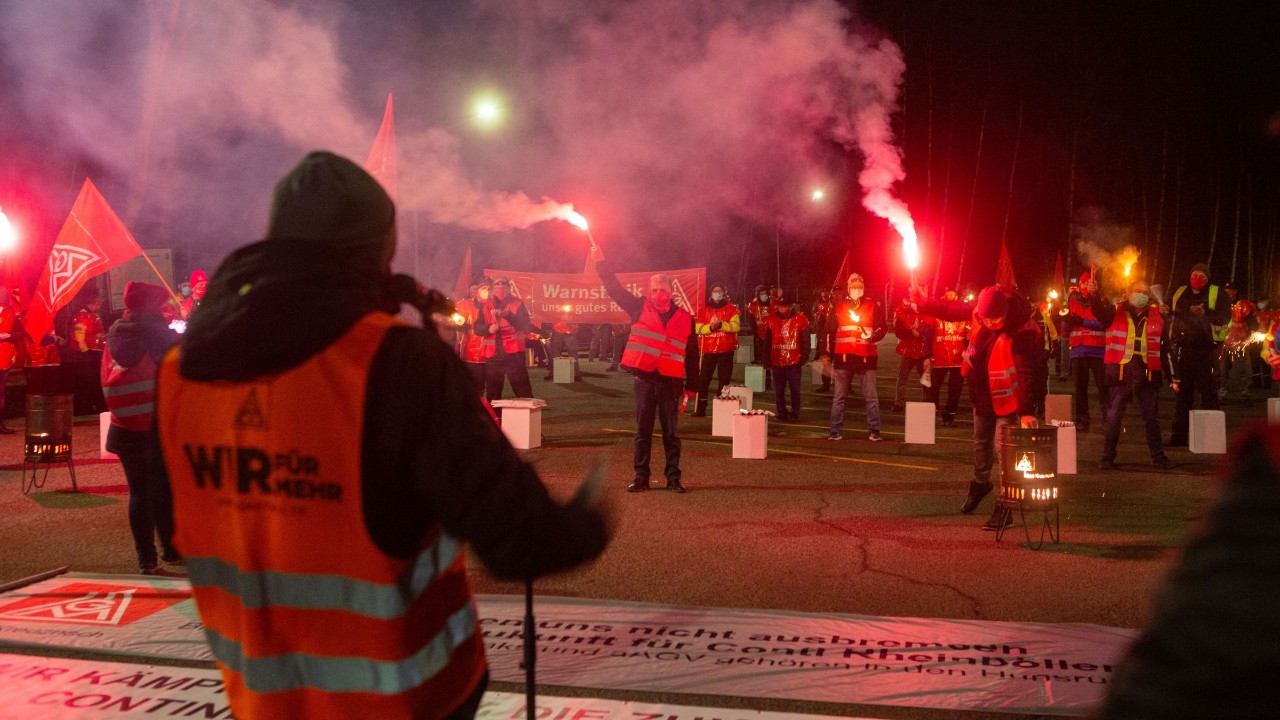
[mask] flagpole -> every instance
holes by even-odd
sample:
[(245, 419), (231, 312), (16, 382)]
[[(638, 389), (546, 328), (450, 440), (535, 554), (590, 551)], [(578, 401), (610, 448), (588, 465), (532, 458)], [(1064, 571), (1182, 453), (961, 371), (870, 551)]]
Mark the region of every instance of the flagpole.
[(154, 272), (171, 297), (176, 301), (181, 302), (181, 298), (176, 294), (151, 259), (144, 249), (141, 254), (141, 255)]

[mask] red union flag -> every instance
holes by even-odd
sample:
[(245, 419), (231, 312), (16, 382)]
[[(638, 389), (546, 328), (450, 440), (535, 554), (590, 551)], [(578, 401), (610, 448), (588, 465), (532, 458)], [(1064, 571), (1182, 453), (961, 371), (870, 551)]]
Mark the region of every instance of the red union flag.
[[(610, 297), (597, 274), (533, 273), (486, 268), (485, 275), (491, 278), (502, 276), (510, 279), (512, 294), (524, 301), (534, 323), (569, 322), (598, 324), (603, 323), (629, 323), (630, 319)], [(673, 302), (695, 315), (704, 303), (706, 291), (706, 267), (617, 274), (618, 280), (632, 293), (638, 295), (647, 290), (650, 277), (657, 272), (672, 277)]]
[(397, 198), (397, 183), (396, 151), (392, 95), (389, 93), (382, 123), (364, 167), (367, 172), (380, 182), (393, 201)]
[(37, 344), (52, 327), (54, 313), (73, 299), (88, 279), (111, 269), (143, 252), (131, 234), (90, 180), (86, 179), (69, 215), (57, 236), (45, 269), (37, 286), (24, 322), (28, 335)]

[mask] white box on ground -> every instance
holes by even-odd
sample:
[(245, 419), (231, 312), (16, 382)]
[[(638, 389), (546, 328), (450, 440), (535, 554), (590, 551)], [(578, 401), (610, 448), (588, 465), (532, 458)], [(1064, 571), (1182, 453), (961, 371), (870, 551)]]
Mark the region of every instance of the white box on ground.
[(1073, 396), (1062, 394), (1047, 394), (1045, 398), (1045, 424), (1054, 424), (1054, 421), (1070, 422), (1074, 421), (1072, 406)]
[(936, 407), (934, 403), (926, 402), (907, 402), (905, 414), (905, 435), (904, 442), (910, 444), (935, 444), (936, 412)]
[(118, 459), (118, 456), (107, 451), (106, 447), (107, 437), (110, 426), (110, 420), (111, 414), (109, 411), (100, 413), (100, 458), (108, 460)]
[(753, 409), (754, 392), (751, 388), (744, 386), (732, 385), (721, 391), (740, 400), (741, 405), (740, 409), (749, 411)]
[(1226, 454), (1226, 440), (1225, 413), (1220, 410), (1191, 410), (1190, 415), (1189, 450), (1194, 453), (1209, 454)]
[(1273, 424), (1280, 424), (1280, 398), (1267, 398), (1267, 413), (1268, 423)]
[(553, 382), (556, 384), (572, 384), (574, 375), (574, 362), (572, 358), (566, 357), (557, 357), (553, 359)]
[(732, 457), (742, 459), (765, 459), (767, 455), (767, 414), (746, 414), (740, 413), (733, 417), (733, 432)]
[(545, 400), (533, 398), (518, 398), (509, 400), (495, 400), (490, 404), (496, 409), (500, 409), (501, 429), (514, 448), (521, 449), (530, 449), (540, 447), (542, 443), (541, 420), (541, 411), (546, 405)]
[(736, 348), (734, 360), (735, 364), (748, 365), (754, 361), (754, 349), (752, 343), (742, 343)]
[(712, 436), (731, 437), (733, 433), (733, 418), (739, 414), (740, 402), (737, 397), (723, 398), (717, 397), (712, 399)]
[(746, 365), (744, 377), (744, 384), (749, 388), (755, 392), (763, 392), (765, 389), (765, 368), (760, 365), (753, 365)]
[(1077, 431), (1073, 422), (1063, 422), (1057, 425), (1057, 445), (1056, 449), (1057, 455), (1057, 475), (1077, 474)]

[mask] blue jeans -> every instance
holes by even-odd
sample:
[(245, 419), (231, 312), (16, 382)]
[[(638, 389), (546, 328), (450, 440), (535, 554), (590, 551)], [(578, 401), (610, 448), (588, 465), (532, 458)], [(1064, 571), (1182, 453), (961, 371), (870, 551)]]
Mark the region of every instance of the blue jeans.
[(682, 478), (679, 464), (681, 449), (681, 441), (677, 434), (677, 422), (682, 394), (681, 380), (662, 376), (637, 374), (633, 383), (636, 402), (636, 428), (633, 463), (635, 480), (647, 483), (650, 477), (650, 458), (655, 417), (661, 422), (664, 452), (666, 459), (664, 473), (668, 483), (677, 482)]
[[(1103, 459), (1115, 460), (1123, 415), (1132, 395), (1137, 397), (1140, 408), (1151, 458), (1155, 460), (1164, 456), (1164, 452), (1158, 417), (1158, 400), (1160, 384), (1145, 380), (1146, 368), (1144, 363), (1140, 361), (1126, 365), (1126, 380), (1109, 387), (1109, 395), (1104, 418), (1104, 444)], [(1132, 382), (1127, 377), (1134, 377)]]
[[(776, 409), (779, 418), (786, 418), (789, 414), (798, 415), (801, 403), (802, 368), (805, 366), (798, 364), (787, 366), (776, 366), (772, 367)], [(788, 414), (786, 402), (786, 390), (790, 389), (791, 401), (791, 406)]]
[(865, 402), (869, 431), (878, 432), (880, 428), (880, 417), (878, 397), (876, 387), (876, 374), (874, 370), (854, 370), (846, 368), (833, 368), (835, 384), (830, 420), (830, 432), (834, 434), (842, 431), (845, 405), (853, 376), (858, 375), (862, 394)]

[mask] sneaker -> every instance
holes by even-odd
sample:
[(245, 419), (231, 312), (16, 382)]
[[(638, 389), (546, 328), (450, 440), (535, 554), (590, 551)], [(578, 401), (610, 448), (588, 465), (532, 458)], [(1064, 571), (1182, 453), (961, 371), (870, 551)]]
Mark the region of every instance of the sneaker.
[(616, 364), (611, 364), (606, 368), (605, 372), (615, 372), (619, 371), (619, 366)]
[(165, 563), (173, 565), (184, 565), (184, 560), (180, 553), (172, 549), (161, 554), (160, 559)]
[(881, 442), (885, 440), (877, 430), (871, 430), (868, 435), (868, 440), (872, 442)]
[(957, 426), (956, 420), (954, 415), (946, 414), (944, 413), (942, 421), (943, 428), (944, 427), (952, 428)]
[(843, 439), (842, 433), (838, 432), (831, 432), (825, 440), (832, 441), (838, 441)]
[(1099, 460), (1096, 467), (1100, 470), (1114, 470), (1116, 466), (1113, 459), (1104, 458)]
[(1166, 456), (1162, 455), (1152, 459), (1152, 465), (1167, 470), (1173, 469), (1178, 466), (1176, 463)]
[(686, 489), (680, 480), (667, 481), (666, 489), (673, 492), (681, 494), (685, 493)]
[(627, 492), (640, 492), (648, 490), (650, 486), (648, 480), (643, 480), (637, 479), (627, 487)]

